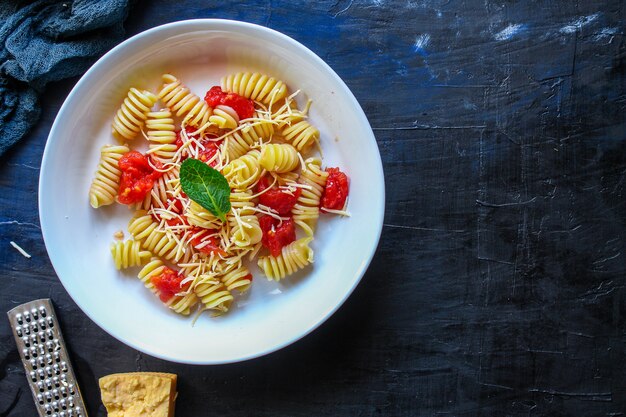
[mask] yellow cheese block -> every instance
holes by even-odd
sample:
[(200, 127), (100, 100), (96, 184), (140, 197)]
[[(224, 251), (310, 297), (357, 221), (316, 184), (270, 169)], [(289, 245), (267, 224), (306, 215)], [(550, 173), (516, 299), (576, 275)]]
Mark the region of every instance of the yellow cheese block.
[(108, 417), (174, 417), (174, 404), (176, 396), (176, 388), (177, 376), (173, 374), (152, 372), (136, 372), (113, 374), (100, 378), (99, 383), (101, 391), (102, 401), (108, 411)]

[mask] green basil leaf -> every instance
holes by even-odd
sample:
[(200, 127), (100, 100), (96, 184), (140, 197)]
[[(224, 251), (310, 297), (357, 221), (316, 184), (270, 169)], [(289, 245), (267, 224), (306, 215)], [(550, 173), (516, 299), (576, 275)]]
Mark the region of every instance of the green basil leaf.
[(230, 188), (228, 182), (220, 172), (212, 168), (200, 160), (188, 158), (181, 164), (180, 173), (180, 179), (183, 192), (191, 199), (209, 211), (223, 221), (226, 221), (226, 214), (231, 210), (230, 197)]

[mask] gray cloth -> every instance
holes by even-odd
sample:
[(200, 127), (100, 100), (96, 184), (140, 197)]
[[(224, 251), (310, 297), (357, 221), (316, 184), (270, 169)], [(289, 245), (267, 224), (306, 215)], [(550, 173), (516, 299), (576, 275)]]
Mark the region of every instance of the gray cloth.
[(41, 112), (38, 97), (48, 83), (82, 74), (95, 60), (122, 40), (124, 35), (123, 23), (128, 13), (129, 0), (41, 0), (33, 2), (0, 1), (0, 22), (4, 22), (0, 28), (0, 155), (26, 135), (37, 122)]

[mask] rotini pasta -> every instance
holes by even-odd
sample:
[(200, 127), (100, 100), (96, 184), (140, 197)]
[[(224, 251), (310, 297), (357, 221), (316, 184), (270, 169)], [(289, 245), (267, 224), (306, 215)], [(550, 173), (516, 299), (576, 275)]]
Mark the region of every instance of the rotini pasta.
[[(144, 154), (131, 150), (127, 145), (102, 147), (100, 161), (89, 193), (90, 205), (97, 207), (115, 202), (126, 204), (136, 210), (128, 224), (131, 240), (115, 242), (109, 247), (116, 269), (141, 266), (138, 277), (170, 310), (185, 315), (208, 309), (216, 315), (227, 313), (243, 292), (250, 290), (254, 278), (249, 263), (255, 260), (260, 270), (270, 281), (279, 281), (313, 263), (313, 251), (311, 244), (320, 213), (346, 214), (347, 177), (336, 168), (323, 168), (321, 158), (314, 155), (319, 148), (320, 131), (308, 121), (308, 102), (304, 111), (298, 110), (294, 98), (299, 92), (289, 95), (287, 85), (276, 79), (256, 72), (240, 72), (222, 78), (221, 85), (210, 89), (203, 100), (171, 74), (163, 74), (163, 86), (157, 94), (131, 89), (112, 123), (114, 137), (128, 140), (143, 130), (149, 150)], [(195, 159), (192, 177), (180, 174), (188, 158)], [(229, 191), (230, 204), (212, 212), (216, 201), (223, 202)], [(224, 185), (219, 194), (211, 195), (211, 189), (218, 181)], [(218, 172), (206, 169), (198, 161), (208, 165)]]
[(312, 240), (311, 236), (297, 240), (282, 248), (282, 253), (277, 257), (269, 256), (259, 257), (258, 265), (262, 270), (268, 279), (278, 281), (312, 263), (314, 254), (312, 249), (308, 246)]
[(118, 166), (118, 162), (125, 153), (129, 152), (129, 148), (125, 145), (119, 146), (106, 145), (101, 148), (101, 154), (97, 170), (89, 191), (89, 198), (91, 206), (94, 208), (114, 203), (118, 192), (121, 172)]
[(207, 310), (213, 310), (223, 314), (228, 311), (234, 299), (231, 293), (221, 281), (213, 276), (209, 275), (201, 275), (197, 283), (194, 288), (195, 293)]
[(213, 110), (213, 115), (209, 117), (209, 121), (214, 124), (221, 129), (233, 129), (237, 127), (239, 123), (239, 118), (235, 110), (228, 106), (222, 105), (217, 105)]
[(193, 93), (183, 84), (177, 78), (170, 74), (164, 74), (162, 77), (164, 84), (158, 95), (158, 96), (172, 112), (175, 112), (176, 116), (185, 116), (188, 126), (203, 126), (208, 122), (209, 118), (212, 114), (212, 109), (199, 97)]
[(253, 119), (242, 125), (240, 129), (226, 134), (224, 141), (224, 148), (229, 161), (236, 159), (247, 153), (250, 149), (252, 145), (269, 141), (272, 137), (274, 133), (274, 125), (265, 112), (256, 111)]
[(299, 182), (304, 186), (298, 199), (292, 210), (293, 221), (302, 228), (308, 236), (313, 236), (315, 225), (319, 216), (320, 199), (326, 185), (328, 173), (321, 169), (321, 160), (318, 158), (310, 158), (305, 161), (306, 170), (302, 171)]
[(119, 241), (111, 244), (111, 254), (115, 264), (115, 266), (118, 270), (125, 269), (130, 267), (143, 265), (145, 263), (150, 259), (152, 255), (149, 251), (141, 250), (140, 246), (140, 242), (132, 240), (125, 241)]
[(260, 165), (265, 169), (272, 172), (283, 173), (295, 170), (300, 162), (297, 150), (292, 145), (286, 144), (266, 144), (261, 147), (261, 153), (259, 159)]
[(146, 122), (147, 136), (149, 143), (150, 153), (158, 160), (165, 163), (173, 159), (177, 151), (175, 127), (171, 112), (166, 110), (148, 113), (148, 118)]
[(275, 103), (284, 98), (287, 94), (287, 87), (283, 82), (259, 73), (242, 72), (223, 77), (221, 82), (221, 86), (224, 91), (233, 92), (242, 96), (262, 103), (268, 105)]
[(229, 182), (231, 188), (240, 189), (245, 189), (255, 182), (259, 177), (261, 172), (260, 161), (259, 163), (260, 152), (257, 150), (252, 150), (246, 154), (232, 161), (223, 168), (222, 172), (224, 176)]
[(128, 93), (123, 103), (117, 113), (112, 124), (112, 135), (121, 141), (134, 139), (138, 134), (143, 126), (147, 116), (147, 114), (155, 103), (157, 98), (154, 94), (148, 91), (140, 91), (135, 88), (131, 88)]

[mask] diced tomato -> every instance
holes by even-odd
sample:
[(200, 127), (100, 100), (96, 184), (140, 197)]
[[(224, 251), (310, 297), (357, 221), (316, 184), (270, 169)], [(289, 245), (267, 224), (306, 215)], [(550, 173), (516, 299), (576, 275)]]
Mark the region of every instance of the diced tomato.
[[(297, 200), (301, 193), (301, 189), (298, 188), (291, 194), (276, 187), (273, 187), (259, 196), (259, 204), (267, 206), (277, 211), (281, 215), (286, 215), (290, 213)], [(271, 182), (268, 176), (263, 176), (257, 184), (257, 193), (265, 190), (270, 186)]]
[(327, 168), (326, 170), (329, 174), (326, 186), (321, 199), (321, 205), (323, 208), (330, 209), (339, 210), (343, 209), (349, 190), (349, 181), (347, 175), (337, 168)]
[[(123, 204), (131, 204), (139, 202), (143, 200), (147, 193), (149, 193), (153, 186), (155, 181), (163, 175), (161, 172), (155, 171), (149, 163), (149, 157), (136, 151), (130, 151), (122, 156), (118, 162), (118, 166), (122, 172), (121, 177), (118, 195), (118, 201)], [(157, 167), (160, 165), (157, 160)]]
[(163, 271), (158, 275), (151, 277), (150, 281), (159, 292), (159, 298), (165, 303), (178, 293), (185, 290), (190, 285), (181, 286), (181, 283), (184, 278), (182, 274), (175, 271), (168, 267), (164, 267)]
[(254, 102), (235, 93), (229, 93), (223, 92), (220, 86), (213, 86), (206, 94), (204, 99), (210, 107), (215, 107), (218, 105), (225, 105), (231, 107), (238, 115), (240, 119), (244, 119), (252, 117), (254, 114)]
[[(191, 240), (191, 245), (195, 247), (199, 251), (206, 254), (210, 254), (215, 253), (223, 256), (227, 256), (229, 254), (220, 247), (220, 241), (218, 237), (214, 236), (206, 237), (202, 235), (199, 235)], [(198, 248), (202, 243), (203, 245), (202, 247)]]
[(203, 149), (199, 149), (198, 154), (198, 159), (206, 163), (210, 160), (209, 165), (214, 168), (218, 162), (218, 158), (213, 159), (215, 155), (218, 152), (220, 144), (224, 141), (203, 141), (202, 143), (205, 148)]
[(260, 227), (263, 232), (262, 242), (263, 246), (270, 250), (271, 255), (275, 257), (279, 256), (283, 247), (291, 243), (296, 240), (295, 227), (291, 219), (285, 220), (280, 225), (280, 221), (270, 216), (265, 215), (259, 218)]

